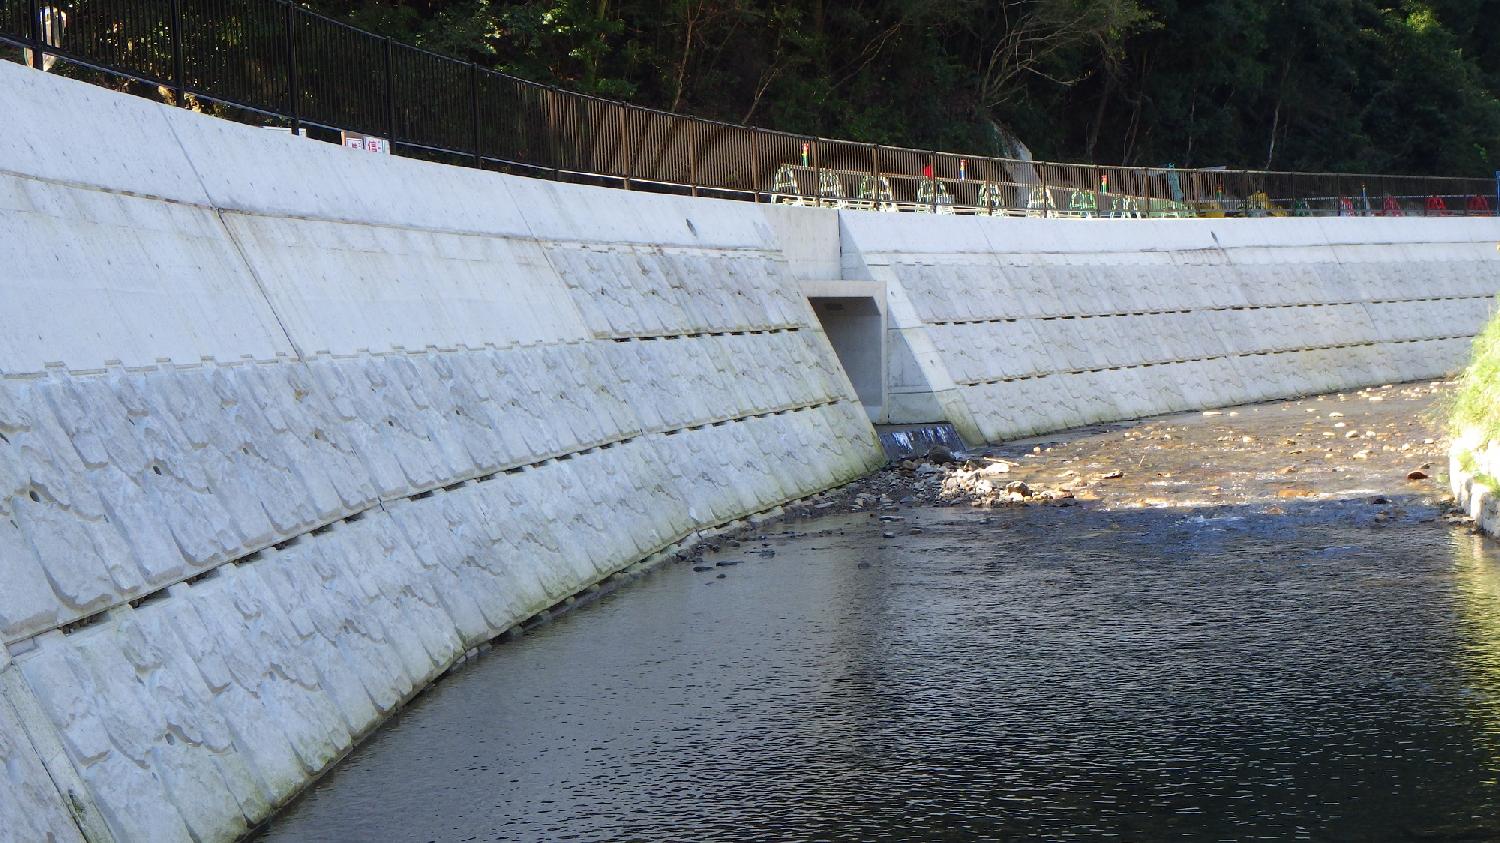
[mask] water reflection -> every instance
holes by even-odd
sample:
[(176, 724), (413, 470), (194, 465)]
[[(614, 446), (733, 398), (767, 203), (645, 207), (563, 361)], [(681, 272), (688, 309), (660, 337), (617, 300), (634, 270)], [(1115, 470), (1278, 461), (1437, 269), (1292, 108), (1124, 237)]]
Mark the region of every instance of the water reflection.
[(773, 557), (737, 548), (710, 561), (736, 562), (703, 574), (675, 568), (496, 652), (435, 690), (373, 739), (271, 831), (272, 839), (576, 840), (911, 839), (1490, 839), (1499, 837), (1500, 565), (1492, 545), (1453, 531), (1415, 503), (1395, 522), (1375, 523), (1360, 501), (1334, 501), (1268, 514), (1253, 507), (1115, 512), (1038, 508), (981, 513), (919, 509), (897, 523), (845, 515), (797, 525), (806, 534), (772, 540)]
[(1465, 532), (1453, 535), (1455, 571), (1459, 596), (1459, 620), (1464, 632), (1460, 639), (1457, 661), (1468, 673), (1468, 692), (1479, 728), (1486, 734), (1492, 757), (1490, 787), (1500, 786), (1500, 560), (1494, 552), (1493, 540)]

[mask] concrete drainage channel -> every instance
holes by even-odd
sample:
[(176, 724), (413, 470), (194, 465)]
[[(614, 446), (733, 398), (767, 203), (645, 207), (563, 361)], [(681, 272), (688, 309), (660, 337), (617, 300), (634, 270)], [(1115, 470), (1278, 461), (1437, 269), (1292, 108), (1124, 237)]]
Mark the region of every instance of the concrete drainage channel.
[(560, 184), (349, 151), (240, 126), (0, 62), (0, 93), (18, 130), (0, 135), (0, 194), (23, 198), (5, 206), (0, 294), (25, 306), (0, 310), (0, 469), (0, 512), (0, 683), (0, 821), (23, 837), (176, 840), (232, 838), (259, 824), (422, 688), (507, 635), (592, 600), (638, 573), (873, 471), (884, 457), (1168, 413), (1433, 376), (1459, 367), (1500, 283), (1493, 246), (1500, 224), (1484, 219), (1053, 220), (938, 217), (720, 202)]
[(887, 460), (893, 462), (926, 455), (935, 447), (940, 446), (955, 454), (964, 453), (968, 448), (952, 424), (944, 423), (902, 425), (879, 425), (876, 429)]

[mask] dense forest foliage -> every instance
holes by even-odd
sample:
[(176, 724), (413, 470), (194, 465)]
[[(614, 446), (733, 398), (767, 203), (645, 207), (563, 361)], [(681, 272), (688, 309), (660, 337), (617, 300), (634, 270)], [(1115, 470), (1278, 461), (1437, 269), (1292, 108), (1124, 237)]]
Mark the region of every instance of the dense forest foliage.
[(1478, 175), (1500, 167), (1500, 0), (575, 0), (314, 0), (313, 8), (382, 33), (532, 79), (666, 109), (826, 136), (982, 153), (1015, 154), (1025, 146), (1038, 158), (1107, 163)]

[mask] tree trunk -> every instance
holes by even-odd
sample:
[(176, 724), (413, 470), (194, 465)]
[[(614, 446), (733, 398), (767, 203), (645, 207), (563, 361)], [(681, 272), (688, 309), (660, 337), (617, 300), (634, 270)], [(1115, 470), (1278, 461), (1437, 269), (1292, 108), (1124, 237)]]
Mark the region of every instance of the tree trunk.
[(1115, 76), (1112, 72), (1105, 75), (1104, 85), (1094, 117), (1090, 126), (1083, 159), (1090, 162), (1095, 161), (1095, 151), (1109, 101), (1115, 87)]

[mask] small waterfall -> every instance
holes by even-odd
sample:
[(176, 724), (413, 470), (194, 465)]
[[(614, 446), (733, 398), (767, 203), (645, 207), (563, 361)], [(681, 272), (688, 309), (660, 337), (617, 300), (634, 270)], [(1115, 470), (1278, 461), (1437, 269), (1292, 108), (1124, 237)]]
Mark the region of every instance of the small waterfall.
[(878, 434), (888, 460), (896, 461), (926, 454), (933, 446), (942, 445), (956, 454), (965, 452), (966, 446), (952, 424), (945, 422), (917, 425), (877, 426)]

